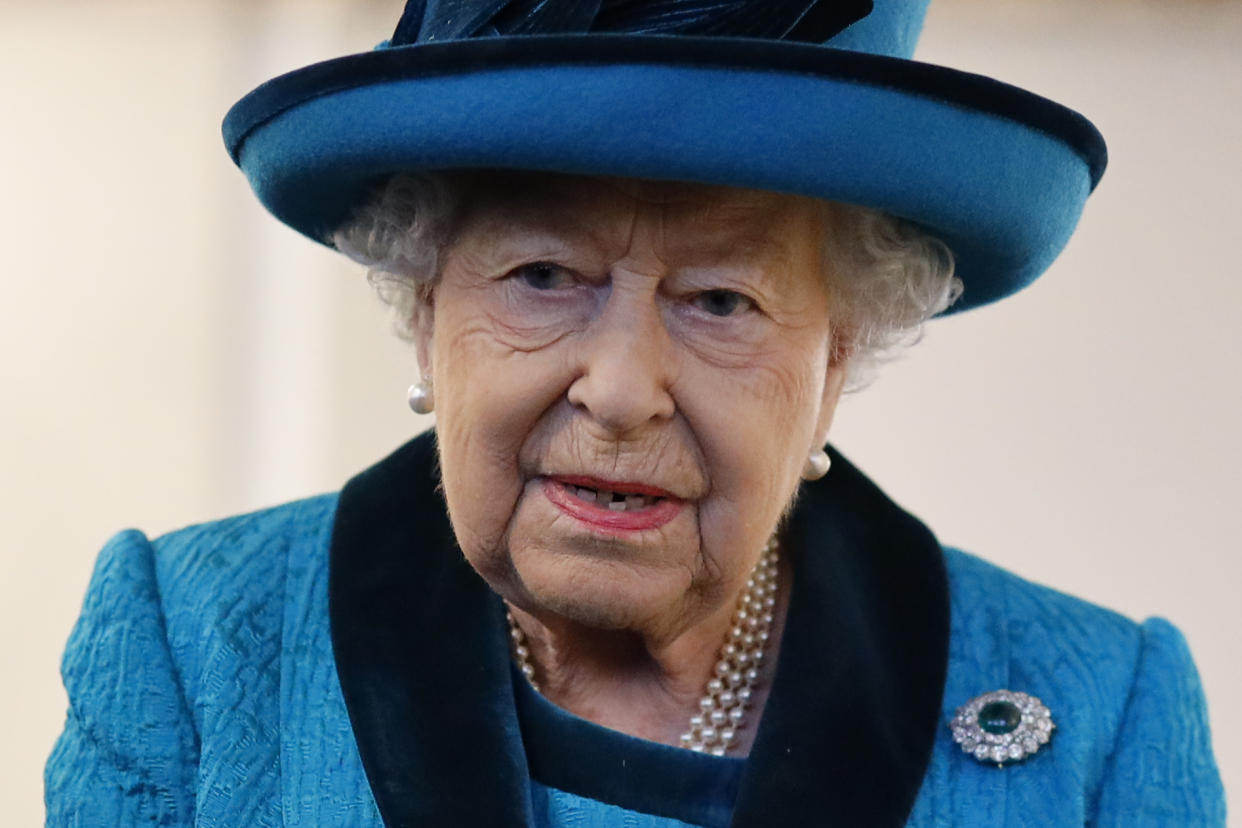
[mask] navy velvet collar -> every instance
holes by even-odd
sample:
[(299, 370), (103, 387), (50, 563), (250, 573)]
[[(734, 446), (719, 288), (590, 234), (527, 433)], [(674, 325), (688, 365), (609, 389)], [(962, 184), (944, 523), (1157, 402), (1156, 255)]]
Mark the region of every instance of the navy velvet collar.
[(747, 766), (747, 759), (712, 756), (637, 738), (589, 722), (559, 708), (537, 693), (516, 668), (512, 671), (514, 697), (532, 779), (546, 786), (640, 813), (671, 818), (690, 825), (718, 828), (730, 826), (740, 784)]
[[(905, 825), (931, 757), (947, 669), (949, 622), (948, 584), (939, 545), (925, 526), (895, 505), (835, 451), (831, 474), (805, 487), (782, 536), (797, 573), (774, 685), (739, 789), (733, 820), (735, 826), (846, 824), (860, 826)], [(329, 581), (330, 618), (337, 671), (362, 761), (382, 816), (389, 826), (457, 825), (522, 826), (531, 824), (529, 774), (512, 692), (507, 636), (500, 602), (459, 554), (440, 493), (434, 436), (419, 437), (350, 482), (341, 493), (332, 540)]]

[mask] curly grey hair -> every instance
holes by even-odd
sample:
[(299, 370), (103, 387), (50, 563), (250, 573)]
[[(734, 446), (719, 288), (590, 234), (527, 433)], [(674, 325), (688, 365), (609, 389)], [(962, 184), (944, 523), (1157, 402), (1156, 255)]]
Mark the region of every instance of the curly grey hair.
[[(949, 307), (961, 294), (962, 284), (954, 274), (954, 258), (946, 245), (913, 224), (873, 209), (837, 203), (828, 203), (828, 219), (831, 223), (823, 270), (834, 314), (836, 358), (848, 358), (849, 388), (857, 389), (870, 380), (877, 365), (921, 337), (924, 322)], [(368, 268), (368, 279), (384, 302), (392, 308), (398, 335), (410, 339), (417, 305), (428, 299), (440, 274), (440, 253), (451, 241), (456, 214), (473, 173), (458, 171), (418, 175), (398, 174), (390, 180), (330, 238), (338, 250)]]

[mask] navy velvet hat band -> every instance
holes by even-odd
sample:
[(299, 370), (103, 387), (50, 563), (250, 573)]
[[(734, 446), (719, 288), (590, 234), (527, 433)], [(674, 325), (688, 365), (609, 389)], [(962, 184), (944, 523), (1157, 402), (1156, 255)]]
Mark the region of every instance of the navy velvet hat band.
[[(778, 39), (674, 34), (585, 33), (492, 35), (490, 29), (509, 3), (482, 3), (492, 15), (469, 21), (462, 39), (395, 45), (306, 67), (262, 85), (233, 106), (224, 123), (225, 142), (263, 204), (281, 221), (324, 244), (377, 184), (395, 173), (467, 167), (519, 169), (699, 182), (787, 192), (873, 207), (918, 223), (944, 240), (954, 253), (966, 291), (952, 311), (978, 306), (1011, 294), (1038, 277), (1062, 250), (1107, 162), (1103, 139), (1087, 119), (1046, 99), (987, 78), (897, 57), (912, 48), (925, 0), (876, 0), (873, 12), (834, 35), (827, 46)], [(417, 19), (409, 9), (397, 33), (417, 38), (447, 31), (437, 19), (452, 4), (427, 2)], [(679, 0), (648, 0), (646, 8), (691, 8)], [(803, 14), (788, 30), (795, 33), (817, 6), (801, 2)], [(530, 0), (514, 6), (544, 6)]]

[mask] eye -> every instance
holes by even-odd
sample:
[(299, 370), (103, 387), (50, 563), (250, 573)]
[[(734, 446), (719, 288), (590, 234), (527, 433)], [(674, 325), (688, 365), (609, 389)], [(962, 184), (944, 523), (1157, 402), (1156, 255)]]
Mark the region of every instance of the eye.
[(567, 270), (557, 265), (547, 262), (535, 262), (517, 267), (510, 275), (517, 278), (530, 287), (541, 291), (563, 289), (573, 284), (573, 275)]
[(752, 300), (740, 293), (725, 289), (717, 289), (701, 292), (691, 300), (695, 306), (714, 316), (723, 317), (731, 316), (754, 308), (754, 304)]

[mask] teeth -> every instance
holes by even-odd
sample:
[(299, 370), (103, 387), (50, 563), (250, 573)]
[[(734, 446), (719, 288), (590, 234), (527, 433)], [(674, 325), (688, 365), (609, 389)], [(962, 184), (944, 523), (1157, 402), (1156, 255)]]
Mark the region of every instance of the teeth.
[(570, 491), (579, 498), (616, 512), (647, 508), (653, 505), (659, 499), (654, 497), (636, 494), (627, 494), (603, 490), (598, 490), (581, 486), (574, 486)]

